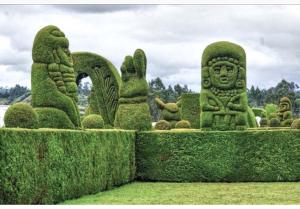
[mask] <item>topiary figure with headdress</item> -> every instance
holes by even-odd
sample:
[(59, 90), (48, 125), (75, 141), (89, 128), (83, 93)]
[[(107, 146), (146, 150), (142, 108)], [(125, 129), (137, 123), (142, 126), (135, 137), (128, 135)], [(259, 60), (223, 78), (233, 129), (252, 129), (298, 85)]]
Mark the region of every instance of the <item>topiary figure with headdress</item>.
[(246, 55), (244, 49), (239, 45), (229, 42), (222, 41), (210, 44), (205, 49), (202, 56), (202, 69), (201, 73), (202, 75), (200, 101), (201, 112), (200, 119), (200, 125), (203, 130), (244, 130), (248, 127), (257, 127), (254, 113), (248, 105), (248, 101), (246, 91)]

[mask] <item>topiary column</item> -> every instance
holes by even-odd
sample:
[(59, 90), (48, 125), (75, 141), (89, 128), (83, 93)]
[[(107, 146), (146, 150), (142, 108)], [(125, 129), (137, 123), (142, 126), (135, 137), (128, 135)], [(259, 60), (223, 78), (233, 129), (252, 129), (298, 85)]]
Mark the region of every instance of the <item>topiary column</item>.
[(201, 74), (202, 78), (201, 84), (202, 87), (200, 97), (201, 116), (200, 117), (200, 125), (203, 130), (234, 130), (236, 129), (243, 130), (249, 127), (255, 127), (257, 126), (254, 114), (248, 106), (248, 101), (246, 91), (246, 55), (244, 49), (238, 45), (233, 43), (223, 41), (213, 43), (206, 47), (202, 56), (202, 70)]
[(75, 80), (73, 65), (73, 61), (69, 49), (69, 42), (64, 33), (60, 29), (55, 26), (50, 25), (43, 28), (36, 35), (33, 45), (32, 54), (33, 62), (31, 75), (32, 97), (32, 105), (38, 114), (40, 127), (59, 128), (77, 128), (81, 127), (79, 113), (77, 105), (77, 86)]
[(152, 126), (151, 121), (150, 109), (147, 101), (149, 88), (146, 79), (146, 68), (147, 62), (146, 57), (142, 49), (137, 49), (134, 54), (134, 56), (126, 56), (124, 61), (121, 67), (122, 79), (120, 90), (120, 97), (118, 102), (119, 106), (116, 115), (114, 125), (118, 128), (136, 130), (150, 130)]

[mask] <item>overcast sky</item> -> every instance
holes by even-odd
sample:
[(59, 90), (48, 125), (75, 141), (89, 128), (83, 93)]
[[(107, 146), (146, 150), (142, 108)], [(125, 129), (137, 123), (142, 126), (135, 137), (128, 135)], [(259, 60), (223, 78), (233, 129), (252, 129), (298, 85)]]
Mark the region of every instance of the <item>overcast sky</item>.
[(30, 74), (32, 61), (31, 52), (34, 36), (40, 28), (50, 24), (58, 26), (66, 35), (70, 42), (70, 48), (71, 52), (86, 51), (97, 53), (109, 59), (118, 70), (125, 56), (133, 53), (136, 48), (141, 48), (145, 51), (148, 61), (147, 80), (159, 77), (167, 84), (186, 84), (195, 91), (199, 91), (201, 79), (200, 69), (201, 57), (204, 48), (209, 44), (216, 41), (225, 40), (234, 42), (245, 48), (247, 55), (247, 87), (253, 85), (266, 88), (274, 85), (283, 78), (300, 84), (300, 6), (238, 6), (170, 5), (71, 5), (42, 6), (24, 5), (6, 6), (0, 5), (0, 86), (13, 86), (18, 83), (30, 87)]

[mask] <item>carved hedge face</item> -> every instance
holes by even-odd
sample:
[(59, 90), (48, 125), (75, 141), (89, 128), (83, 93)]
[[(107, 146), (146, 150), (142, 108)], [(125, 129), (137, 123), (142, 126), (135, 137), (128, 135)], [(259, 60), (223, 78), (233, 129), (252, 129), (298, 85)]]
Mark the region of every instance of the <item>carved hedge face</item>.
[(226, 61), (218, 61), (209, 67), (209, 73), (211, 80), (212, 85), (219, 88), (225, 89), (229, 89), (234, 88), (236, 82), (238, 77), (238, 70), (236, 65), (230, 62)]
[(286, 97), (285, 97), (281, 99), (279, 105), (279, 112), (281, 112), (290, 111), (291, 109), (291, 104), (290, 100)]
[(69, 67), (73, 67), (73, 63), (70, 51), (69, 50), (69, 42), (65, 35), (58, 27), (50, 25), (43, 28), (38, 32), (35, 38), (33, 46), (32, 55), (34, 62), (39, 63), (48, 63), (46, 64), (54, 63), (58, 63), (63, 64)]

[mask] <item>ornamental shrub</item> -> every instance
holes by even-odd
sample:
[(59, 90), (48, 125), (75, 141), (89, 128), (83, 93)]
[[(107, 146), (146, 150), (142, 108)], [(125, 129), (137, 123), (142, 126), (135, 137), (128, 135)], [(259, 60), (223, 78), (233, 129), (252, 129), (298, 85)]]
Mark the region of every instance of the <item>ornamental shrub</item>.
[(300, 119), (296, 119), (292, 122), (291, 127), (291, 128), (296, 129), (300, 129)]
[[(45, 120), (50, 119), (50, 122), (45, 121), (39, 124), (39, 127), (44, 128), (49, 127), (43, 125), (51, 124), (55, 128), (62, 128), (65, 126), (61, 126), (62, 120), (65, 120), (66, 126), (74, 128), (81, 128), (79, 111), (77, 105), (78, 97), (77, 92), (77, 88), (73, 66), (73, 61), (69, 49), (69, 42), (64, 33), (60, 29), (55, 26), (50, 25), (43, 28), (38, 32), (34, 40), (32, 51), (33, 64), (31, 74), (31, 84), (32, 88), (31, 92), (32, 98), (32, 106), (35, 108), (46, 108), (40, 112), (44, 113), (41, 117)], [(65, 113), (62, 117), (55, 118), (61, 111)], [(72, 125), (68, 125), (71, 120)], [(50, 114), (55, 113), (55, 116)]]
[(97, 54), (88, 52), (76, 52), (71, 54), (74, 62), (74, 67), (76, 80), (78, 85), (82, 78), (89, 76), (92, 82), (92, 87), (91, 92), (88, 99), (89, 103), (89, 110), (90, 114), (98, 114), (102, 116), (104, 121), (105, 125), (113, 126), (116, 112), (118, 107), (118, 100), (120, 96), (119, 94), (121, 82), (121, 78), (116, 68), (110, 61), (103, 57)]
[(261, 118), (260, 123), (260, 127), (267, 127), (268, 125), (268, 119), (266, 118)]
[(137, 137), (136, 146), (137, 179), (147, 181), (189, 182), (259, 182), (292, 181), (299, 181), (300, 177), (300, 131), (289, 129), (287, 130), (267, 130), (227, 131), (223, 132), (217, 131), (184, 130), (159, 132), (155, 131), (139, 132)]
[(84, 118), (82, 122), (82, 124), (83, 128), (90, 129), (100, 129), (104, 127), (104, 123), (103, 118), (99, 115), (95, 114), (91, 114), (85, 117)]
[(151, 130), (152, 126), (152, 121), (150, 113), (150, 108), (147, 102), (148, 96), (148, 84), (146, 80), (146, 70), (147, 62), (145, 54), (142, 49), (137, 49), (133, 56), (126, 56), (124, 61), (121, 67), (122, 79), (120, 90), (120, 97), (118, 102), (119, 106), (116, 115), (114, 123), (115, 127), (118, 128), (134, 130)]
[(155, 129), (158, 130), (169, 130), (171, 129), (171, 125), (168, 121), (164, 120), (159, 120), (155, 125)]
[(248, 106), (248, 100), (246, 90), (246, 53), (242, 47), (233, 43), (224, 41), (220, 41), (208, 45), (203, 52), (201, 64), (201, 74), (202, 78), (201, 82), (200, 105), (201, 108), (200, 123), (202, 130), (244, 130), (249, 127), (258, 127), (252, 110)]
[(196, 129), (200, 128), (200, 94), (198, 93), (185, 93), (181, 95), (181, 118), (182, 120), (186, 120), (190, 122), (192, 128)]
[(272, 118), (270, 121), (270, 127), (280, 127), (280, 120), (277, 118)]
[(131, 131), (115, 130), (93, 130), (83, 131), (43, 129), (28, 130), (24, 129), (11, 129), (1, 128), (0, 134), (0, 204), (53, 204), (61, 202), (68, 199), (78, 198), (84, 195), (92, 194), (133, 181), (135, 174), (135, 132)]
[(182, 121), (177, 122), (175, 126), (176, 129), (182, 129), (180, 128), (187, 129), (191, 128), (191, 125), (189, 121), (185, 120), (180, 120)]
[(5, 113), (4, 118), (5, 127), (11, 127), (28, 128), (32, 129), (33, 128), (37, 128), (38, 126), (38, 116), (36, 112), (29, 104), (20, 102), (21, 103), (16, 103), (10, 106)]

